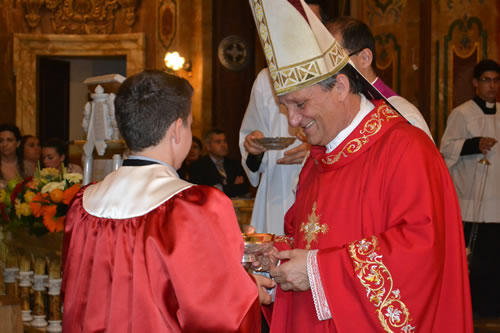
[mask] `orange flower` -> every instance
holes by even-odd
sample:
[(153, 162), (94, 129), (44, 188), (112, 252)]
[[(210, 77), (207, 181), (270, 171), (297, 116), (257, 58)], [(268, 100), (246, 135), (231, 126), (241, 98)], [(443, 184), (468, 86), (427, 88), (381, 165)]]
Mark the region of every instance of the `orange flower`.
[(54, 204), (49, 206), (45, 206), (45, 208), (43, 216), (43, 223), (47, 229), (51, 232), (55, 232), (62, 231), (64, 228), (64, 216), (58, 217), (56, 219), (55, 215), (57, 208)]
[(80, 184), (76, 184), (72, 186), (64, 191), (63, 197), (63, 201), (62, 202), (67, 205), (71, 202), (74, 197), (79, 190), (81, 185)]
[(50, 203), (47, 199), (47, 194), (37, 193), (32, 199), (30, 203), (30, 207), (34, 217), (40, 217), (44, 212), (45, 208), (44, 204)]
[(60, 189), (56, 188), (50, 192), (50, 198), (52, 202), (56, 203), (56, 204), (61, 202), (63, 200), (63, 196), (64, 192)]

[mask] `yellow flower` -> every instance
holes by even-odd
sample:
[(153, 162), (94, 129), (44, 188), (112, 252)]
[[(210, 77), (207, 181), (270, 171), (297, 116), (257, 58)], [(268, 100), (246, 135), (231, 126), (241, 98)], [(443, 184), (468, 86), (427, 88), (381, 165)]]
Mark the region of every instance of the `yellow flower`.
[(76, 184), (81, 182), (83, 178), (82, 174), (78, 173), (67, 173), (64, 175), (64, 179), (71, 183)]
[(60, 174), (58, 170), (54, 168), (43, 168), (40, 172), (40, 176), (43, 177), (59, 177)]
[(28, 190), (24, 195), (24, 198), (26, 203), (30, 203), (35, 195), (37, 195), (33, 192)]
[(0, 202), (4, 202), (2, 203), (6, 204), (6, 200), (8, 200), (9, 199), (5, 189), (1, 189), (3, 190), (0, 190)]
[[(24, 216), (29, 216), (31, 215), (31, 211), (30, 207), (28, 203), (22, 203), (19, 207), (20, 214)], [(17, 211), (16, 212), (17, 214)], [(18, 215), (19, 217), (19, 214)]]
[(22, 202), (18, 199), (16, 199), (14, 205), (16, 214), (19, 219), (21, 216), (30, 216), (31, 214), (31, 210), (29, 204), (25, 203), (20, 203)]
[(41, 189), (41, 193), (49, 193), (53, 190), (58, 188), (59, 189), (64, 190), (65, 188), (65, 181), (60, 181), (62, 182), (51, 182), (47, 184)]

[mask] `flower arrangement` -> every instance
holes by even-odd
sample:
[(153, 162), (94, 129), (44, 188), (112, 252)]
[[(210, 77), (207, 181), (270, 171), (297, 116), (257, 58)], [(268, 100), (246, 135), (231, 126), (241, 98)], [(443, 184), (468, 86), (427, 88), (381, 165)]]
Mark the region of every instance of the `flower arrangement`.
[(10, 181), (5, 188), (0, 191), (0, 222), (11, 228), (23, 227), (28, 229), (31, 234), (40, 235), (50, 232), (64, 231), (64, 220), (70, 203), (80, 188), (82, 179), (82, 175), (78, 173), (66, 173), (64, 167), (62, 174), (57, 169), (51, 168), (37, 169), (34, 176), (23, 179), (15, 179)]

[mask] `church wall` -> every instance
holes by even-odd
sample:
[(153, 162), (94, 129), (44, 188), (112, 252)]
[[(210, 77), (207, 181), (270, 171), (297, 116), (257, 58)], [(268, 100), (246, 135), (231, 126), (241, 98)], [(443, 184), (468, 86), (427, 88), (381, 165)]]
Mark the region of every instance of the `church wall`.
[[(16, 79), (13, 69), (13, 41), (15, 33), (27, 33), (37, 35), (61, 33), (71, 33), (75, 35), (75, 39), (88, 33), (109, 34), (144, 33), (146, 42), (144, 68), (165, 70), (163, 59), (167, 51), (179, 51), (186, 59), (193, 61), (193, 71), (190, 77), (186, 71), (181, 70), (178, 74), (187, 78), (196, 90), (193, 99), (193, 112), (195, 116), (193, 131), (201, 133), (203, 119), (201, 113), (203, 65), (202, 26), (202, 1), (198, 0), (153, 0), (137, 1), (137, 8), (129, 8), (128, 12), (120, 5), (113, 12), (115, 19), (100, 31), (91, 26), (87, 31), (75, 31), (74, 27), (52, 20), (53, 14), (42, 0), (29, 1), (33, 4), (39, 3), (39, 7), (32, 7), (35, 18), (39, 17), (39, 22), (31, 21), (31, 27), (25, 17), (27, 10), (20, 0), (0, 0), (0, 49), (2, 50), (0, 66), (1, 73), (0, 88), (0, 103), (2, 107), (0, 114), (0, 122), (16, 123)], [(77, 14), (77, 5), (93, 5), (94, 0), (72, 1), (75, 15)], [(61, 4), (67, 0), (58, 0)], [(135, 13), (135, 20), (131, 21)], [(126, 1), (117, 1), (121, 4)]]
[[(429, 0), (415, 1), (393, 0), (386, 1), (368, 0), (351, 0), (350, 6), (352, 15), (361, 18), (370, 25), (377, 40), (377, 69), (380, 75), (400, 94), (418, 107), (428, 122), (435, 139), (439, 140), (445, 127), (447, 116), (452, 108), (459, 100), (455, 91), (463, 92), (469, 83), (462, 71), (464, 66), (469, 66), (471, 58), (470, 50), (476, 46), (475, 57), (488, 57), (498, 61), (498, 0)], [(163, 58), (167, 51), (177, 51), (192, 63), (192, 71), (179, 70), (179, 74), (187, 78), (195, 89), (192, 108), (194, 117), (193, 132), (198, 137), (212, 125), (212, 69), (213, 65), (212, 26), (212, 4), (219, 2), (196, 0), (142, 0), (135, 10), (135, 22), (131, 25), (126, 21), (128, 16), (123, 8), (116, 9), (112, 34), (135, 33), (144, 33), (146, 38), (145, 68), (164, 69)], [(13, 37), (15, 33), (48, 34), (56, 33), (51, 21), (51, 13), (43, 4), (37, 12), (40, 16), (40, 23), (34, 27), (29, 26), (25, 17), (26, 12), (21, 0), (0, 0), (0, 39), (1, 59), (0, 102), (2, 106), (0, 122), (16, 122), (16, 79), (13, 66)], [(80, 0), (73, 3), (93, 3), (94, 0)], [(427, 39), (428, 45), (422, 45)]]
[(470, 84), (472, 68), (477, 61), (487, 57), (498, 61), (498, 1), (490, 0), (428, 0), (414, 1), (392, 0), (387, 1), (369, 0), (353, 0), (351, 4), (352, 15), (365, 21), (372, 29), (376, 40), (377, 72), (395, 91), (418, 107), (428, 123), (435, 140), (438, 144), (446, 125), (446, 119), (453, 106), (459, 104), (474, 94)]
[(474, 96), (474, 91), (472, 87), (472, 70), (474, 63), (481, 59), (488, 58), (498, 61), (498, 14), (497, 1), (489, 0), (471, 0), (467, 1), (453, 0), (433, 2), (432, 13), (432, 78), (430, 85), (432, 102), (432, 112), (431, 119), (435, 137), (440, 138), (444, 131), (449, 113), (453, 108)]

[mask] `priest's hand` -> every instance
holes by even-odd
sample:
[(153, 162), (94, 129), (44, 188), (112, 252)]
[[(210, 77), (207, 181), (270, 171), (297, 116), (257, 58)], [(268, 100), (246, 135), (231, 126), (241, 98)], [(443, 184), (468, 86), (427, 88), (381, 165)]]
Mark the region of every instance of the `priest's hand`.
[(270, 273), (276, 282), (280, 284), (281, 289), (285, 291), (305, 291), (310, 289), (309, 279), (307, 273), (307, 258), (308, 250), (298, 249), (282, 251), (277, 254), (278, 259), (284, 260), (288, 259), (289, 260), (277, 267), (271, 267)]
[(253, 261), (251, 267), (254, 271), (263, 272), (269, 272), (271, 268), (276, 266), (279, 260), (277, 256), (279, 252), (276, 248), (272, 247), (272, 248), (265, 252), (258, 255), (255, 261)]
[(305, 142), (295, 147), (284, 152), (284, 157), (283, 157), (276, 162), (279, 164), (302, 164), (302, 163), (308, 152), (311, 146), (307, 143)]
[(257, 274), (252, 274), (256, 282), (258, 288), (260, 305), (261, 304), (269, 305), (272, 301), (272, 298), (268, 291), (270, 289), (274, 288), (276, 285), (274, 281), (273, 280), (261, 275)]
[(245, 150), (249, 153), (253, 155), (259, 155), (265, 152), (266, 150), (263, 146), (255, 141), (253, 140), (257, 139), (265, 137), (264, 136), (262, 132), (257, 130), (255, 130), (249, 134), (245, 137), (244, 146)]
[(497, 142), (498, 141), (494, 138), (488, 137), (481, 137), (479, 143), (479, 148), (481, 152), (482, 152), (485, 156)]

